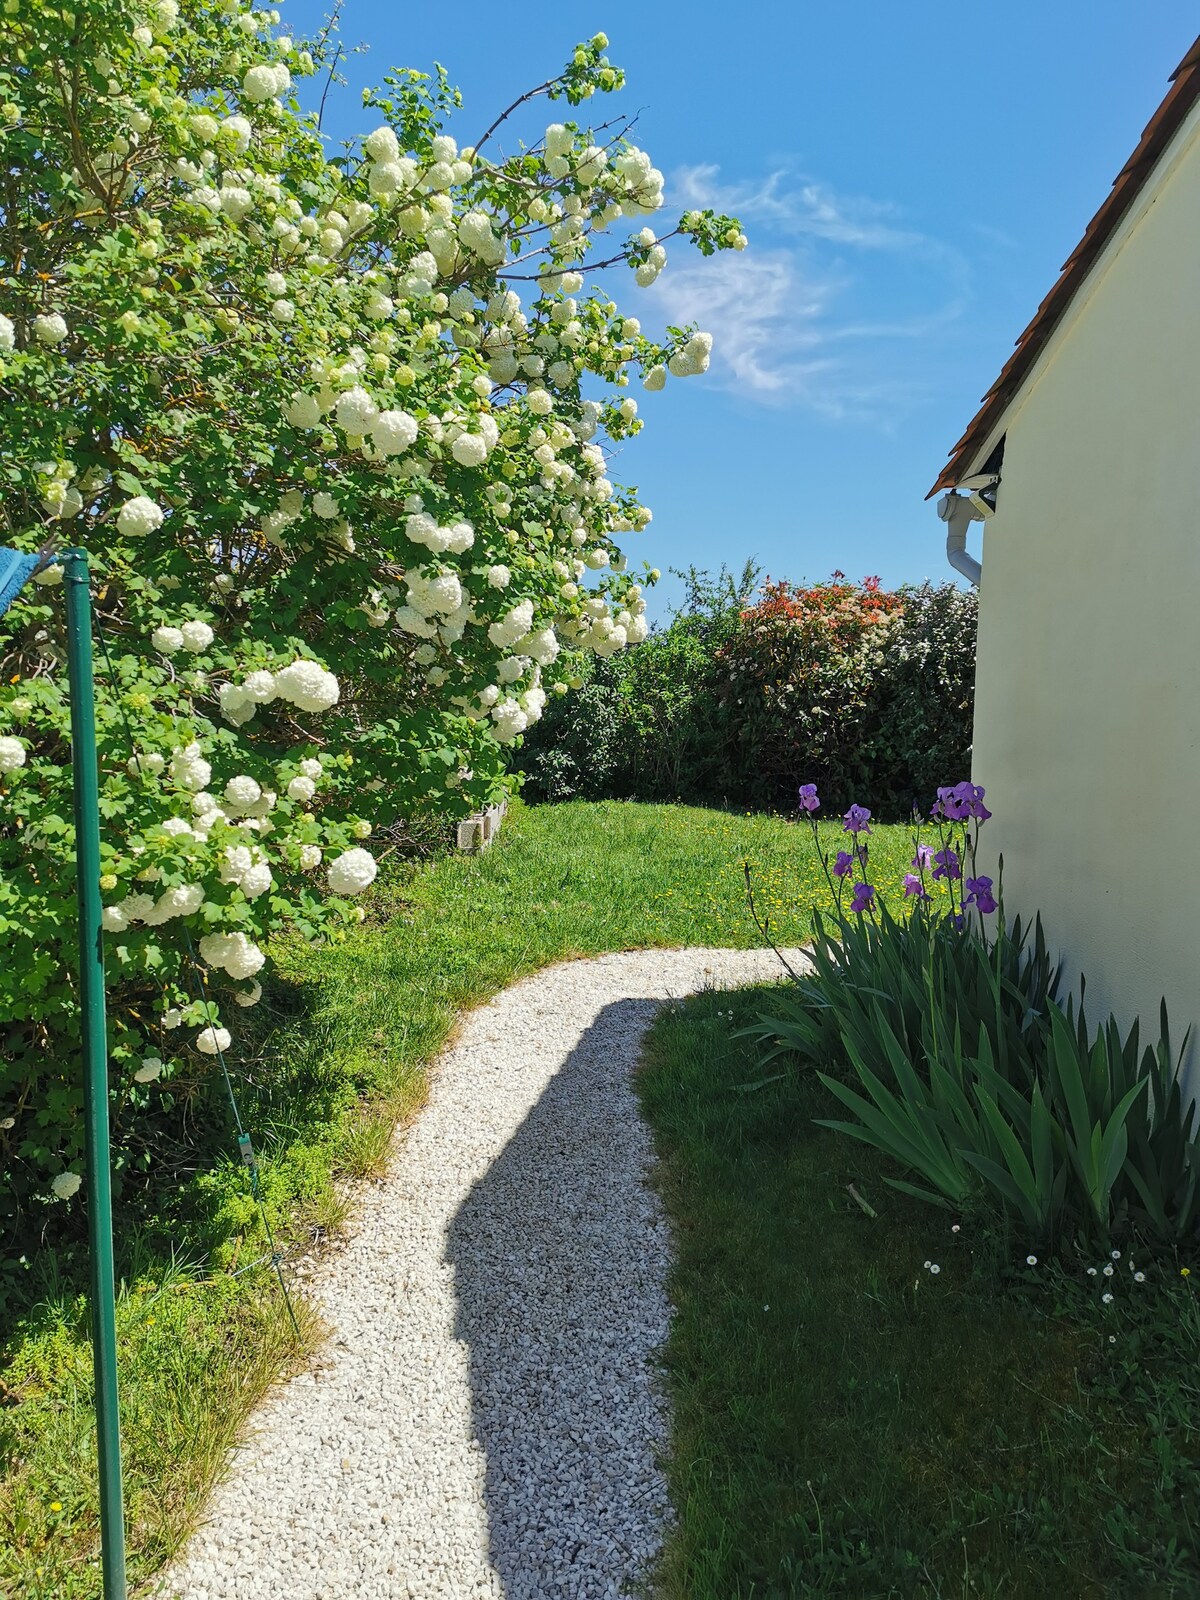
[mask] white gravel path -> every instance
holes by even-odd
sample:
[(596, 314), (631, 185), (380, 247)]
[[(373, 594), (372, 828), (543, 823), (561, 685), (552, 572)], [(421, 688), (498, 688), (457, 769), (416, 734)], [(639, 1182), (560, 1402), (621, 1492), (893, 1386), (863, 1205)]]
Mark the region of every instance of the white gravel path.
[(552, 966), (470, 1013), (433, 1074), (430, 1102), (399, 1143), (390, 1177), (362, 1190), (353, 1238), (320, 1267), (312, 1287), (332, 1335), (311, 1368), (274, 1392), (210, 1504), (210, 1517), (156, 1593), (186, 1600), (607, 1600), (636, 1582), (659, 1546), (669, 1508), (657, 1461), (668, 1422), (652, 1359), (668, 1330), (669, 1233), (656, 1197), (644, 1183), (652, 1148), (629, 1081), (645, 1031), (661, 1001), (709, 986), (732, 987), (781, 975), (771, 951), (690, 950), (623, 953)]

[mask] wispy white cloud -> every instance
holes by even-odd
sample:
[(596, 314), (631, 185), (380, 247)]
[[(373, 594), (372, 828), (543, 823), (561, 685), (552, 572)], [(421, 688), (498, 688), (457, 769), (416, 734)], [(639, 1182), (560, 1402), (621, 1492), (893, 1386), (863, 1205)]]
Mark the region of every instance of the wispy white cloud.
[(717, 165), (699, 164), (678, 169), (672, 178), (672, 195), (686, 207), (709, 208), (737, 215), (746, 220), (764, 222), (780, 233), (798, 234), (859, 248), (891, 250), (918, 248), (926, 242), (920, 233), (898, 226), (898, 209), (890, 204), (862, 197), (839, 197), (827, 186), (780, 168), (754, 183), (722, 183)]
[[(738, 215), (751, 235), (750, 249), (696, 261), (678, 249), (648, 296), (667, 324), (698, 323), (714, 334), (714, 377), (752, 399), (772, 405), (805, 405), (832, 416), (884, 419), (910, 407), (923, 391), (909, 358), (899, 360), (897, 352), (958, 318), (968, 300), (969, 284), (965, 259), (956, 249), (905, 225), (897, 208), (884, 202), (837, 195), (825, 185), (778, 170), (755, 183), (725, 183), (715, 165), (683, 168), (671, 177), (671, 208), (709, 208)], [(900, 314), (874, 314), (894, 298)], [(903, 294), (894, 286), (901, 270), (906, 284)]]

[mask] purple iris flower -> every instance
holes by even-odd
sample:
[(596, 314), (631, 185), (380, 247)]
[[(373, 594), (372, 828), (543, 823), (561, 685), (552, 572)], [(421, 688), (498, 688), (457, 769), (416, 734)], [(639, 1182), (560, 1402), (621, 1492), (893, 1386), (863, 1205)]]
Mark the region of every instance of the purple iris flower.
[(993, 888), (993, 881), (990, 877), (983, 876), (975, 878), (967, 878), (965, 884), (967, 892), (964, 904), (975, 905), (982, 914), (989, 914), (997, 910), (997, 903), (992, 892)]
[(933, 814), (951, 821), (960, 821), (972, 818), (981, 822), (987, 820), (992, 814), (983, 803), (985, 791), (983, 787), (972, 784), (968, 779), (956, 785), (939, 787), (937, 793), (938, 798), (933, 808)]
[(862, 913), (872, 908), (874, 902), (875, 888), (867, 883), (860, 882), (855, 884), (850, 909), (851, 913)]
[(920, 844), (916, 847), (916, 853), (911, 863), (912, 868), (917, 872), (928, 870), (934, 865), (934, 853), (932, 847), (928, 845)]
[(819, 809), (820, 804), (816, 784), (810, 783), (799, 787), (799, 803), (802, 810), (809, 813), (814, 812)]
[(843, 818), (844, 831), (857, 835), (870, 832), (869, 822), (871, 817), (871, 811), (867, 808), (853, 804)]
[(934, 879), (944, 878), (948, 881), (960, 879), (962, 875), (960, 862), (957, 852), (950, 847), (938, 852), (934, 856), (935, 867), (933, 873)]
[(854, 855), (844, 851), (839, 851), (832, 869), (834, 875), (840, 878), (846, 878), (853, 869), (855, 861)]
[(916, 897), (921, 900), (928, 900), (930, 895), (925, 891), (921, 877), (909, 872), (904, 879), (904, 890), (906, 898)]

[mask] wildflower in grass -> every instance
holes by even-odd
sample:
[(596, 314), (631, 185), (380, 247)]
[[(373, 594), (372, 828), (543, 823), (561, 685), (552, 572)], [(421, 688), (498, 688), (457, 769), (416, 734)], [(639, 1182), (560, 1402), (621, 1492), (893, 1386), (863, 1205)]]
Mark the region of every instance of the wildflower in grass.
[(1106, 1264), (1102, 1270), (1104, 1276), (1109, 1277), (1113, 1276), (1114, 1269), (1111, 1264)]
[(1094, 1266), (1090, 1266), (1086, 1269), (1087, 1271), (1087, 1275), (1092, 1276), (1097, 1276), (1097, 1270)]
[(835, 876), (839, 878), (846, 878), (852, 871), (855, 864), (855, 857), (846, 851), (838, 851), (832, 870)]
[(1146, 1274), (1142, 1271), (1134, 1271), (1133, 1277), (1135, 1282), (1142, 1283), (1146, 1281)]
[(1114, 1297), (1111, 1292), (1106, 1292), (1102, 1297), (1102, 1302), (1105, 1304), (1109, 1304), (1113, 1302)]
[(997, 903), (992, 892), (993, 880), (986, 876), (966, 879), (967, 894), (964, 905), (973, 905), (984, 915), (996, 912)]
[(936, 1275), (940, 1274), (941, 1269), (939, 1264), (933, 1263), (929, 1268), (931, 1275)]
[(1031, 1254), (1026, 1257), (1026, 1264), (1031, 1267), (1037, 1265), (1038, 1259), (1035, 1254)]
[(1184, 1267), (1180, 1269), (1181, 1276), (1186, 1277), (1190, 1276), (1190, 1268)]
[(869, 809), (855, 804), (850, 807), (843, 817), (844, 831), (857, 836), (862, 833), (870, 833), (869, 822), (872, 814)]
[(850, 907), (852, 913), (861, 914), (871, 909), (874, 904), (875, 890), (873, 886), (864, 882), (859, 882), (854, 885), (853, 896)]
[(1111, 1259), (1115, 1261), (1121, 1259), (1121, 1251), (1118, 1249), (1114, 1249), (1111, 1253)]

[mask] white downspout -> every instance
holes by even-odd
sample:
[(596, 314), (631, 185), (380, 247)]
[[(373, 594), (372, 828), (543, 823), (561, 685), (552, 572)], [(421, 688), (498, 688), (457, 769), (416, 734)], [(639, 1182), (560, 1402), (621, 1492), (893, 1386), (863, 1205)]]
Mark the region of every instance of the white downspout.
[(951, 490), (938, 501), (937, 510), (939, 517), (947, 524), (946, 551), (949, 564), (969, 580), (974, 587), (979, 588), (982, 569), (980, 562), (966, 552), (966, 540), (970, 522), (984, 519), (970, 498)]

